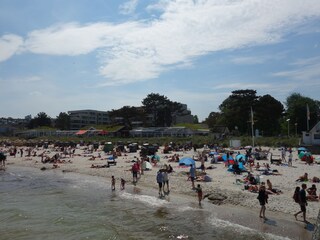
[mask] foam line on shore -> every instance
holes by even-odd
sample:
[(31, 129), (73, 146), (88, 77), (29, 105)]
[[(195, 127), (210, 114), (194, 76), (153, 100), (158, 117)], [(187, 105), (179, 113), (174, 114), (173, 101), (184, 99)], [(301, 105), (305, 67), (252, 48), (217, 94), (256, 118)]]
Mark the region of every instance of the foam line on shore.
[(251, 228), (238, 224), (237, 224), (224, 220), (214, 217), (212, 217), (208, 219), (208, 222), (214, 226), (219, 226), (220, 228), (224, 228), (229, 229), (227, 228), (232, 228), (232, 230), (241, 233), (250, 233), (260, 235), (264, 238), (262, 239), (271, 240), (291, 240), (290, 238), (286, 237), (279, 236), (269, 233), (263, 233)]
[(119, 196), (125, 199), (128, 199), (141, 202), (153, 207), (157, 207), (165, 205), (168, 205), (168, 203), (166, 200), (157, 198), (157, 197), (145, 195), (133, 194), (126, 192), (122, 192), (124, 193), (119, 194)]

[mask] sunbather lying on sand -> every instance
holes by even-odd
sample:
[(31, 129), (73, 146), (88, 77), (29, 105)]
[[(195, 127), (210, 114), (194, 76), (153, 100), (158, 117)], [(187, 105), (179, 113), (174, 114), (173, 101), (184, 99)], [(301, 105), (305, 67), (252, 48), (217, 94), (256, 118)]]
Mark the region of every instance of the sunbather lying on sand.
[(278, 194), (282, 193), (282, 191), (278, 189), (273, 188), (271, 181), (268, 179), (267, 180), (267, 187), (266, 192), (270, 194)]
[(104, 165), (98, 165), (92, 164), (90, 168), (107, 168), (110, 166), (106, 164)]
[(305, 175), (299, 177), (296, 181), (301, 182), (309, 181), (308, 180), (308, 173), (303, 174)]

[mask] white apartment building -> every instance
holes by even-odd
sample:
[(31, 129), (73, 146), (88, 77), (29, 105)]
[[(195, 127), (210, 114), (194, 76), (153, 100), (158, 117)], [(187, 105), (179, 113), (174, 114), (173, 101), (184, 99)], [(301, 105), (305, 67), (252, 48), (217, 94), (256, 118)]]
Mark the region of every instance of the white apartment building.
[(82, 128), (86, 126), (95, 125), (106, 125), (110, 124), (110, 120), (109, 115), (107, 111), (87, 110), (76, 110), (72, 111), (68, 111), (68, 113), (70, 117), (70, 126), (71, 130), (77, 130)]

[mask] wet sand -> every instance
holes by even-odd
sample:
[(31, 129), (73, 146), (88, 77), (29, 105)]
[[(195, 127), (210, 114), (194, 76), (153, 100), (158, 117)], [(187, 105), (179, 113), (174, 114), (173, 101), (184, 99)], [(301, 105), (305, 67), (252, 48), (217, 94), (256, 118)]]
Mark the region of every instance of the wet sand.
[[(241, 206), (225, 205), (215, 205), (207, 201), (202, 201), (201, 207), (198, 204), (196, 196), (187, 196), (172, 192), (163, 199), (175, 203), (181, 203), (187, 207), (198, 208), (214, 213), (216, 223), (226, 227), (226, 228), (231, 227), (235, 224), (243, 227), (243, 231), (249, 231), (256, 230), (259, 232), (268, 233), (290, 239), (294, 240), (311, 240), (315, 221), (311, 221), (310, 224), (306, 224), (301, 221), (296, 221), (293, 215), (282, 213), (268, 211), (268, 207), (267, 206), (266, 214), (267, 220), (259, 219), (259, 209), (249, 209)], [(133, 193), (144, 195), (152, 195), (157, 196), (157, 191), (136, 186), (138, 187), (129, 187), (128, 190)]]

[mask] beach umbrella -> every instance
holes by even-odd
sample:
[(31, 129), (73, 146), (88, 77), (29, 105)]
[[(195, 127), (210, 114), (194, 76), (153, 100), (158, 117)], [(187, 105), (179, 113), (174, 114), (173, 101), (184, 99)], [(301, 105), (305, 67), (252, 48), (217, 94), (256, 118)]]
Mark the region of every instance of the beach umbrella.
[(230, 160), (234, 160), (232, 156), (230, 154), (228, 160), (227, 158), (227, 154), (224, 154), (222, 157), (223, 160), (225, 161)]
[(218, 152), (212, 151), (209, 153), (209, 156), (218, 155)]
[(243, 162), (244, 161), (246, 160), (246, 156), (243, 154), (238, 154), (237, 156), (236, 154), (236, 159), (238, 162), (241, 158)]
[(156, 159), (154, 160), (160, 161), (160, 156), (158, 155), (152, 155), (148, 157), (151, 159)]
[(299, 147), (297, 150), (299, 155), (301, 152), (308, 152), (307, 148), (303, 147)]
[(300, 147), (296, 150), (301, 151), (306, 151), (308, 150), (304, 147)]
[[(313, 160), (312, 154), (310, 152), (300, 152), (299, 156), (300, 158), (300, 154), (302, 155), (301, 159), (302, 161), (306, 161), (307, 157), (311, 157)], [(302, 154), (300, 153), (304, 153)]]
[(310, 156), (312, 154), (310, 152), (302, 151), (298, 154), (299, 159), (300, 158), (301, 159), (306, 156)]
[(187, 165), (185, 166), (195, 165), (195, 160), (189, 157), (183, 157), (185, 158), (181, 158), (179, 161), (179, 165)]

